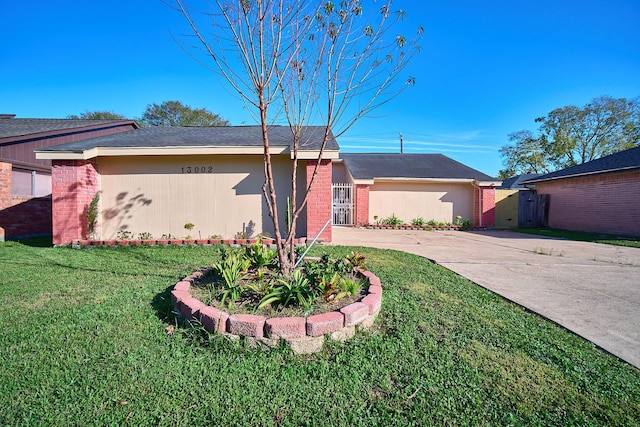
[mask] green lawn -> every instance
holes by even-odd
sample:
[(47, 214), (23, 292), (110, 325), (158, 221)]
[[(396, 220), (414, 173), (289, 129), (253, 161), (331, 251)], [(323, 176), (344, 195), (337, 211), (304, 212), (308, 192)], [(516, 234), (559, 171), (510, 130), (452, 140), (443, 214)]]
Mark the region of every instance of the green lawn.
[[(179, 328), (171, 335), (165, 329), (176, 322), (170, 308), (169, 290), (178, 279), (215, 261), (217, 248), (167, 247), (71, 249), (0, 244), (0, 425), (65, 425), (195, 426), (199, 425), (244, 426), (279, 425), (373, 426), (480, 425), (640, 425), (640, 371), (601, 351), (588, 342), (419, 257), (393, 251), (362, 249), (370, 269), (380, 276), (384, 287), (383, 307), (373, 332), (361, 333), (347, 343), (330, 343), (320, 355), (294, 356), (285, 347), (268, 353), (243, 348), (219, 336), (208, 336), (199, 328)], [(329, 248), (335, 254), (346, 254), (354, 248)]]
[(569, 239), (567, 240), (583, 241), (607, 244), (620, 246), (635, 247), (640, 248), (640, 239), (636, 237), (624, 237), (602, 234), (554, 229), (544, 228), (520, 228), (515, 230), (522, 233), (529, 234), (551, 237)]

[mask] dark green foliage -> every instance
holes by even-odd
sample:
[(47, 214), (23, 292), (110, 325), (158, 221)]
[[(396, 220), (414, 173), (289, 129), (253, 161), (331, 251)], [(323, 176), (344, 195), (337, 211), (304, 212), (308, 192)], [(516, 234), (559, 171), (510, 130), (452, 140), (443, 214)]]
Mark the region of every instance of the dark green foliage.
[(393, 213), (392, 215), (388, 217), (381, 220), (380, 223), (383, 225), (401, 225), (405, 223)]
[(314, 297), (308, 279), (302, 274), (301, 270), (297, 269), (287, 277), (278, 278), (278, 283), (271, 292), (263, 297), (258, 306), (260, 308), (269, 305), (276, 307), (288, 307), (294, 305), (309, 310), (313, 303)]
[(226, 126), (230, 123), (218, 115), (211, 112), (204, 108), (195, 109), (178, 101), (166, 101), (160, 104), (149, 104), (139, 121), (143, 126)]
[(100, 198), (100, 194), (96, 193), (92, 199), (88, 207), (87, 214), (88, 232), (91, 237), (95, 231), (95, 229), (99, 212), (98, 207), (99, 202)]
[(277, 252), (273, 249), (268, 248), (267, 246), (263, 245), (261, 239), (258, 239), (255, 243), (251, 245), (246, 247), (245, 252), (245, 257), (250, 261), (251, 265), (258, 268), (265, 267), (274, 266), (277, 258)]

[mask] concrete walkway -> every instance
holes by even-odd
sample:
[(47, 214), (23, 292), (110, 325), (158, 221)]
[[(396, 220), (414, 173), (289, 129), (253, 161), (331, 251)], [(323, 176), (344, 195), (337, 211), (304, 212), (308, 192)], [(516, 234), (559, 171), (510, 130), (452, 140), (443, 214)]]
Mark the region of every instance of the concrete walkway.
[(565, 327), (640, 369), (640, 249), (533, 236), (507, 231), (486, 231), (480, 232), (379, 230), (333, 227), (333, 244), (395, 249), (423, 256), (500, 295)]

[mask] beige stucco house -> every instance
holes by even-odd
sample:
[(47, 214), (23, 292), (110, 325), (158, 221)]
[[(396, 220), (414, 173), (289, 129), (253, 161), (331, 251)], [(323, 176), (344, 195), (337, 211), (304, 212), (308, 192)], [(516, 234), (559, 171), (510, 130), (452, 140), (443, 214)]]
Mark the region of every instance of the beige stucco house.
[(333, 176), (334, 182), (348, 182), (353, 184), (355, 196), (355, 212), (353, 216), (355, 225), (373, 224), (380, 220), (394, 215), (407, 223), (416, 218), (421, 217), (426, 221), (433, 220), (440, 222), (453, 223), (458, 216), (470, 220), (477, 226), (493, 226), (495, 202), (495, 187), (500, 185), (500, 181), (441, 154), (346, 153), (342, 153), (339, 160), (334, 161)]
[[(113, 240), (125, 233), (134, 238), (141, 236), (206, 239), (216, 235), (228, 239), (243, 233), (249, 237), (274, 232), (262, 191), (264, 180), (264, 157), (260, 126), (232, 127), (151, 127), (36, 150), (37, 158), (52, 161), (53, 244), (67, 244), (81, 239)], [(297, 176), (297, 198), (300, 202), (305, 188), (311, 188), (306, 208), (297, 222), (297, 238), (332, 240), (332, 225), (364, 225), (393, 214), (407, 221), (419, 217), (452, 223), (457, 216), (470, 220), (477, 226), (493, 226), (495, 187), (501, 182), (440, 154), (339, 154), (338, 144), (331, 135), (320, 161), (318, 157), (325, 127), (305, 127), (299, 147)], [(286, 197), (291, 194), (292, 156), (292, 132), (287, 126), (271, 126), (269, 134), (281, 223), (285, 222)], [(99, 199), (97, 226), (89, 237), (88, 208), (97, 194)], [(316, 169), (318, 174), (311, 185), (311, 177)]]
[[(263, 144), (259, 125), (233, 127), (153, 127), (37, 150), (37, 158), (52, 160), (53, 192), (53, 244), (65, 244), (88, 237), (87, 210), (92, 199), (99, 193), (99, 216), (94, 238), (103, 240), (116, 239), (120, 231), (126, 231), (134, 237), (147, 233), (156, 238), (163, 236), (205, 238), (216, 235), (229, 239), (241, 232), (252, 236), (274, 232), (261, 190), (264, 182)], [(322, 227), (331, 217), (331, 160), (338, 158), (338, 145), (331, 136), (321, 161), (317, 160), (324, 133), (324, 127), (306, 127), (301, 137), (297, 177), (298, 188), (305, 189), (314, 169), (318, 164), (318, 175), (311, 190), (308, 207), (297, 223), (298, 236), (317, 237)], [(291, 193), (292, 153), (290, 128), (273, 125), (269, 131), (277, 194), (282, 195), (279, 201), (281, 224), (285, 221), (286, 195)], [(331, 241), (329, 226), (320, 237)], [(194, 224), (192, 229), (185, 228), (185, 224)]]

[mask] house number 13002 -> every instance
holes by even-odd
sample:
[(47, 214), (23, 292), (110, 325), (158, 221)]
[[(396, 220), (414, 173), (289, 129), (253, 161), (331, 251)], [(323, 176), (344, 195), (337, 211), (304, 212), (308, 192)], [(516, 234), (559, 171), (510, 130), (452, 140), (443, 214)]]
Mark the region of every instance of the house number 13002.
[(183, 174), (202, 173), (213, 173), (213, 166), (189, 166), (187, 167), (181, 167), (181, 171)]

